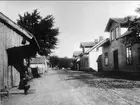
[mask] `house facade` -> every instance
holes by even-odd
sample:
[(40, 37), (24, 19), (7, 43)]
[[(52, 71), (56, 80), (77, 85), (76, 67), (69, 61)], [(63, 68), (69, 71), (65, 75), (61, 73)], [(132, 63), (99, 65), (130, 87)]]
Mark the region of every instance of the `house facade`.
[(71, 67), (71, 69), (75, 70), (79, 70), (80, 68), (79, 69), (80, 61), (80, 57), (82, 53), (82, 51), (74, 51), (73, 53), (73, 57)]
[(98, 39), (94, 39), (96, 40), (93, 42), (95, 44), (91, 45), (93, 46), (88, 49), (84, 51), (86, 52), (83, 52), (82, 56), (80, 58), (80, 69), (83, 70), (90, 70), (88, 69), (98, 71), (97, 59), (100, 54), (102, 54), (102, 50), (99, 46), (104, 42), (103, 37), (100, 36), (98, 41)]
[(96, 40), (92, 42), (82, 42), (80, 43), (80, 47), (82, 50), (82, 52), (80, 56), (78, 56), (79, 62), (79, 70), (88, 70), (90, 66), (89, 56), (92, 56), (90, 55), (92, 54), (89, 55), (89, 51), (87, 54), (87, 50), (91, 49), (97, 42), (98, 44), (98, 40)]
[[(10, 88), (14, 86), (18, 86), (19, 82), (21, 78), (24, 74), (23, 65), (23, 59), (26, 58), (31, 55), (35, 53), (34, 51), (37, 49), (32, 45), (31, 44), (33, 41), (34, 40), (32, 35), (30, 33), (23, 29), (7, 17), (4, 14), (0, 13), (0, 50), (1, 48), (0, 53), (0, 90), (4, 89), (5, 87)], [(36, 49), (32, 49), (33, 48), (35, 48)]]
[(89, 64), (90, 66), (89, 61), (89, 54), (84, 54), (84, 53), (80, 56), (79, 57), (79, 70), (88, 70), (89, 68)]
[(37, 68), (39, 74), (41, 74), (45, 73), (48, 69), (48, 59), (44, 56), (38, 56), (40, 57), (32, 58), (30, 62), (30, 67), (33, 68)]
[(125, 40), (127, 38), (131, 39), (129, 38), (133, 37), (133, 32), (131, 31), (127, 31), (127, 28), (124, 27), (125, 19), (123, 18), (110, 18), (107, 24), (105, 31), (109, 33), (110, 34), (110, 38), (100, 46), (102, 46), (102, 54), (100, 58), (100, 62), (101, 61), (99, 65), (103, 65), (102, 66), (103, 71), (116, 71), (133, 72), (139, 72), (139, 71), (140, 65), (139, 67), (140, 61), (140, 44), (138, 43), (133, 44), (127, 43), (126, 45)]

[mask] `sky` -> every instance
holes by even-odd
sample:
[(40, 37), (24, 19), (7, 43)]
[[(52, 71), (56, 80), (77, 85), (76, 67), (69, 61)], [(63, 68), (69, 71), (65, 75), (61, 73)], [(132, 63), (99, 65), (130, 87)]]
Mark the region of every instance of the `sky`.
[(139, 14), (135, 12), (135, 8), (140, 7), (140, 1), (0, 1), (0, 11), (11, 19), (16, 22), (16, 21), (19, 17), (18, 18), (18, 14), (22, 15), (27, 11), (31, 13), (35, 9), (39, 9), (37, 10), (41, 13), (39, 14), (44, 17), (51, 14), (54, 16), (55, 20), (55, 27), (59, 28), (60, 33), (58, 36), (58, 43), (57, 47), (58, 48), (53, 51), (53, 55), (56, 55), (60, 57), (72, 57), (74, 51), (81, 51), (80, 47), (80, 43), (83, 42), (89, 42), (93, 41), (100, 36), (104, 36), (104, 38), (108, 37), (110, 33), (104, 32), (106, 26), (109, 19), (110, 18), (124, 17), (132, 15), (138, 15), (139, 17)]

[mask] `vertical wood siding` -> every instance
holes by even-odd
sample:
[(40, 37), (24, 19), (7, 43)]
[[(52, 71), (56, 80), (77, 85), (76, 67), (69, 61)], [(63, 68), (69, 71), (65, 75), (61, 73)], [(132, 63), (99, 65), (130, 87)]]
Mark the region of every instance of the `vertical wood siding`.
[[(10, 88), (11, 88), (13, 84), (13, 86), (18, 85), (19, 79), (19, 74), (15, 68), (13, 67), (8, 66), (8, 57), (6, 49), (8, 49), (13, 47), (24, 46), (21, 44), (22, 40), (23, 37), (19, 35), (14, 31), (2, 23), (0, 21), (0, 90), (4, 88), (4, 86), (6, 86)], [(26, 45), (30, 43), (28, 41)]]

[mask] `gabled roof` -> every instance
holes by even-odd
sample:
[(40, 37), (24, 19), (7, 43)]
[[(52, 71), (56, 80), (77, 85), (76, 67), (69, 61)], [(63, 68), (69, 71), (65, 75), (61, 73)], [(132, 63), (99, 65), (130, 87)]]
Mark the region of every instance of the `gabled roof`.
[(18, 25), (6, 16), (2, 13), (0, 11), (0, 20), (6, 24), (7, 25), (12, 26), (9, 28), (11, 28), (16, 31), (20, 32), (20, 33), (25, 35), (27, 37), (31, 39), (33, 38), (33, 35), (22, 28), (20, 28), (22, 27)]
[(74, 51), (73, 53), (73, 57), (76, 57), (80, 55), (81, 53), (82, 55), (82, 51)]
[(113, 20), (118, 23), (124, 23), (125, 22), (124, 18), (110, 18)]
[(0, 21), (16, 32), (23, 36), (24, 36), (28, 39), (31, 40), (32, 38), (35, 42), (38, 48), (40, 49), (40, 47), (36, 39), (33, 34), (32, 34), (26, 30), (22, 28), (22, 27), (18, 25), (13, 21), (2, 13), (0, 11)]
[(103, 40), (96, 44), (91, 48), (85, 52), (85, 54), (90, 52), (96, 48), (98, 48), (102, 45), (108, 41), (110, 40), (107, 38)]
[(93, 47), (95, 44), (95, 42), (81, 42), (80, 45), (80, 49), (82, 47), (89, 48)]
[(109, 20), (105, 29), (105, 32), (109, 32), (109, 29), (112, 23), (115, 22), (119, 24), (121, 24), (125, 23), (125, 19), (123, 18), (109, 18)]

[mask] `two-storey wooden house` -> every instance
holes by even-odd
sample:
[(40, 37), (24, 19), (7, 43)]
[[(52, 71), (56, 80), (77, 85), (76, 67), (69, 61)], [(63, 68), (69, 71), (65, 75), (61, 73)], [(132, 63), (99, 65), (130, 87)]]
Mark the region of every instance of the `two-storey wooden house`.
[(132, 31), (128, 31), (127, 28), (124, 27), (125, 19), (126, 18), (110, 18), (105, 29), (105, 32), (107, 32), (111, 35), (110, 36), (109, 40), (108, 40), (101, 45), (102, 47), (102, 55), (100, 59), (101, 59), (101, 63), (103, 71), (116, 71), (133, 72), (139, 72), (140, 58), (140, 45), (139, 43), (131, 44), (129, 43), (127, 44), (124, 42), (127, 37), (131, 38), (133, 36), (133, 32)]

